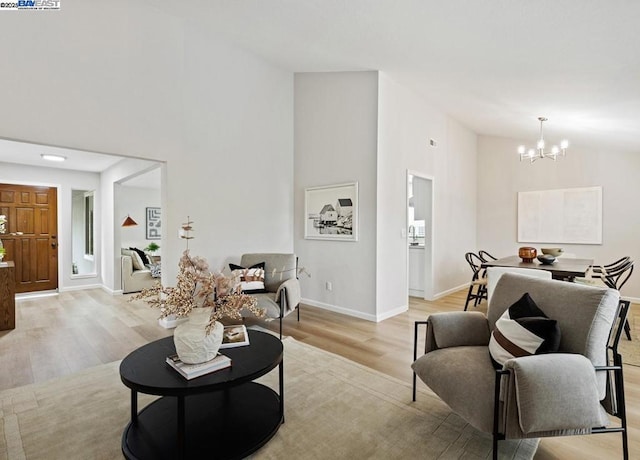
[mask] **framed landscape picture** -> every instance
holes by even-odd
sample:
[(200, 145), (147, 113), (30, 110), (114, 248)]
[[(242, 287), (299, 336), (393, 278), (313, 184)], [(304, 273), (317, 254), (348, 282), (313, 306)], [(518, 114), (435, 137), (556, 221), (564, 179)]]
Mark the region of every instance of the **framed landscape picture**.
[(358, 241), (358, 182), (351, 183), (305, 188), (305, 239), (312, 239), (346, 241)]
[(146, 207), (146, 239), (151, 240), (157, 240), (161, 239), (161, 208), (157, 207)]

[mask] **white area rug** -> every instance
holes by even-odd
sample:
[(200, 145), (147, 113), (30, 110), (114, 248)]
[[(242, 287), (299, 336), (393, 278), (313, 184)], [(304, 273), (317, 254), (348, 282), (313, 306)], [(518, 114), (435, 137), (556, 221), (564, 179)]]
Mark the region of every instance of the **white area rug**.
[[(272, 440), (251, 457), (259, 459), (459, 459), (491, 458), (491, 438), (469, 426), (436, 397), (425, 391), (419, 391), (417, 403), (411, 402), (411, 385), (343, 358), (287, 338), (285, 344), (285, 423)], [(121, 434), (129, 419), (130, 392), (120, 381), (118, 370), (119, 361), (93, 368), (59, 379), (0, 392), (0, 459), (121, 459)], [(501, 458), (531, 459), (537, 447), (537, 439), (519, 442), (500, 442)], [(277, 370), (260, 380), (274, 388), (277, 383)], [(139, 394), (139, 408), (144, 408), (154, 397)]]

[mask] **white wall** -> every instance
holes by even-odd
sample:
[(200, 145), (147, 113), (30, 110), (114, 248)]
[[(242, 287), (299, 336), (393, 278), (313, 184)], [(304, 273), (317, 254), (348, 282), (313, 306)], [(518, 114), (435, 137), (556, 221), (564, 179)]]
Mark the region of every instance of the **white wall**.
[[(476, 135), (430, 105), (417, 94), (397, 84), (386, 75), (373, 72), (302, 73), (295, 76), (295, 134), (296, 250), (301, 262), (312, 274), (311, 279), (300, 279), (306, 303), (377, 321), (406, 310), (408, 297), (407, 198), (407, 169), (434, 179), (434, 292), (440, 296), (467, 283), (470, 277), (463, 253), (476, 248)], [(354, 243), (304, 240), (304, 187), (350, 182), (359, 181), (360, 242)], [(438, 140), (438, 149), (428, 147), (430, 137)], [(326, 281), (332, 282), (333, 291), (325, 290)]]
[[(377, 95), (378, 87), (377, 72), (340, 72), (295, 74), (295, 180), (294, 184), (295, 202), (295, 248), (300, 264), (312, 274), (311, 278), (301, 277), (301, 287), (306, 303), (372, 320), (376, 320), (376, 232)], [(344, 183), (357, 181), (359, 188), (359, 242), (304, 240), (304, 188), (309, 187)], [(332, 282), (332, 292), (325, 289), (325, 282)]]
[[(69, 290), (86, 286), (94, 286), (102, 284), (101, 272), (97, 264), (96, 276), (80, 279), (72, 279), (72, 240), (71, 236), (72, 220), (72, 189), (91, 190), (96, 190), (96, 201), (99, 196), (100, 178), (96, 173), (73, 171), (54, 168), (45, 168), (6, 163), (0, 163), (0, 183), (35, 185), (57, 187), (58, 223), (58, 267), (59, 291)], [(98, 242), (101, 235), (100, 204), (97, 200), (95, 206), (95, 237)], [(96, 260), (98, 264), (101, 254), (96, 252)]]
[(240, 50), (226, 45), (191, 24), (185, 26), (185, 40), (190, 44), (185, 50), (185, 75), (189, 82), (183, 86), (184, 100), (183, 124), (185, 141), (183, 151), (172, 156), (167, 165), (167, 186), (168, 205), (166, 234), (176, 236), (163, 243), (163, 276), (167, 252), (176, 254), (173, 265), (177, 272), (177, 260), (185, 246), (185, 242), (177, 238), (178, 227), (189, 216), (194, 221), (195, 239), (188, 244), (193, 253), (207, 257), (212, 268), (222, 269), (231, 261), (239, 263), (241, 254), (247, 252), (293, 252), (293, 74), (277, 68)]
[[(148, 240), (146, 237), (146, 207), (161, 207), (161, 194), (160, 189), (152, 189), (148, 188), (132, 187), (122, 185), (116, 188), (116, 210), (115, 214), (116, 224), (120, 221), (120, 236), (121, 246), (126, 248), (133, 247), (144, 249), (152, 241), (161, 246), (161, 240)], [(122, 227), (121, 225), (127, 215), (131, 216), (138, 225), (130, 227)]]
[[(433, 178), (434, 193), (433, 226), (433, 287), (434, 297), (439, 297), (469, 282), (470, 273), (463, 254), (476, 248), (476, 134), (435, 108), (418, 94), (397, 83), (388, 75), (381, 73), (379, 92), (379, 138), (377, 179), (378, 194), (377, 217), (378, 232), (377, 243), (377, 278), (378, 316), (387, 316), (407, 308), (407, 239), (401, 231), (407, 227), (407, 170)], [(437, 141), (437, 148), (428, 145), (431, 138)]]
[[(146, 4), (121, 0), (97, 3), (68, 0), (56, 15), (0, 15), (0, 33), (3, 38), (21, 37), (20, 47), (5, 51), (0, 69), (0, 81), (9, 81), (13, 84), (0, 86), (0, 137), (166, 161), (163, 212), (166, 234), (177, 235), (177, 229), (188, 215), (195, 221), (196, 237), (190, 244), (194, 253), (207, 257), (215, 268), (246, 251), (293, 251), (293, 75), (229, 44), (199, 25), (165, 14)], [(114, 232), (113, 181), (102, 184), (105, 225), (103, 246), (105, 285), (114, 291), (120, 275), (113, 244), (119, 245)], [(185, 244), (174, 237), (163, 240), (163, 281), (172, 280), (177, 271), (177, 262)]]
[[(517, 254), (517, 248), (528, 244), (517, 242), (517, 192), (593, 186), (603, 186), (603, 245), (586, 245), (560, 244), (568, 253), (573, 253), (580, 258), (592, 258), (598, 263), (610, 263), (624, 255), (640, 261), (640, 244), (638, 244), (637, 231), (640, 225), (640, 215), (635, 208), (635, 203), (640, 194), (640, 183), (637, 178), (640, 167), (640, 157), (637, 153), (623, 153), (605, 150), (592, 150), (574, 146), (570, 147), (565, 158), (557, 160), (539, 160), (532, 164), (525, 161), (521, 162), (516, 152), (518, 145), (530, 143), (535, 139), (514, 139), (480, 136), (478, 144), (479, 156), (478, 173), (478, 247), (500, 257)], [(623, 296), (640, 299), (640, 277), (634, 273), (622, 291)], [(547, 245), (537, 243), (532, 246), (539, 248)]]

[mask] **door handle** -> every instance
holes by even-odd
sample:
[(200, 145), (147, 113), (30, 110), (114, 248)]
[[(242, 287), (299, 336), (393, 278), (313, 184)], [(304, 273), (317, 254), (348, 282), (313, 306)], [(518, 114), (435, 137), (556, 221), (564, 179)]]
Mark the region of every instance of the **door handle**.
[(54, 242), (53, 243), (52, 241), (51, 246), (54, 250), (57, 246), (58, 245)]

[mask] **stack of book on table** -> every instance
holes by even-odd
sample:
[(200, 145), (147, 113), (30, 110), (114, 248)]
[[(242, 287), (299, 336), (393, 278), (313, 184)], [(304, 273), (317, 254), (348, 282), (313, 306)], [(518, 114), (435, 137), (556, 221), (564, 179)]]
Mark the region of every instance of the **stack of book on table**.
[(188, 380), (204, 375), (223, 369), (227, 368), (231, 366), (231, 359), (224, 355), (218, 353), (218, 355), (212, 359), (206, 362), (197, 364), (188, 364), (181, 361), (177, 354), (170, 355), (166, 358), (166, 362), (184, 377)]

